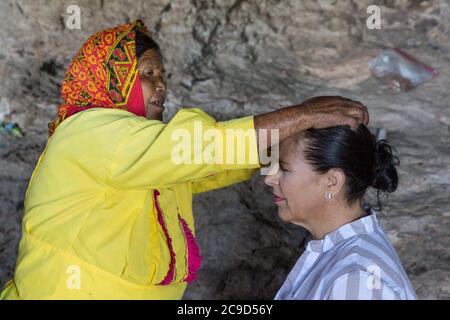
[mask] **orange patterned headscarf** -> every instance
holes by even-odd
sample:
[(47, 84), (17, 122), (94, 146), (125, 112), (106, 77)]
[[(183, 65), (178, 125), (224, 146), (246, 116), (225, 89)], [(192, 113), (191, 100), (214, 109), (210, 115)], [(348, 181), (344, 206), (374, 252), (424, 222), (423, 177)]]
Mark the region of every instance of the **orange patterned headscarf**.
[(145, 109), (137, 66), (136, 49), (136, 31), (149, 34), (147, 27), (140, 19), (129, 23), (97, 32), (85, 42), (69, 66), (62, 83), (61, 94), (63, 101), (58, 110), (57, 118), (49, 123), (49, 138), (60, 123), (75, 113), (91, 108), (114, 108), (127, 110), (139, 116), (145, 116)]

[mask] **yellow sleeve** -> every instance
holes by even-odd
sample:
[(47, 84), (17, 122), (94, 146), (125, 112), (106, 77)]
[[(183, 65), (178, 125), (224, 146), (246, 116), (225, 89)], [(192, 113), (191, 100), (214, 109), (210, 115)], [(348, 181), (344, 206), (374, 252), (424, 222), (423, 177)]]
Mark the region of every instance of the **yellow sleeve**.
[(200, 193), (210, 191), (215, 189), (222, 188), (238, 183), (249, 180), (258, 169), (254, 168), (252, 169), (230, 170), (224, 171), (204, 180), (193, 182), (192, 187), (193, 193)]
[(110, 183), (117, 188), (149, 188), (168, 187), (182, 183), (198, 181), (213, 176), (227, 170), (235, 170), (255, 168), (259, 168), (259, 163), (256, 136), (252, 116), (219, 122), (198, 108), (180, 109), (167, 125), (161, 122), (137, 118), (119, 142), (110, 169)]

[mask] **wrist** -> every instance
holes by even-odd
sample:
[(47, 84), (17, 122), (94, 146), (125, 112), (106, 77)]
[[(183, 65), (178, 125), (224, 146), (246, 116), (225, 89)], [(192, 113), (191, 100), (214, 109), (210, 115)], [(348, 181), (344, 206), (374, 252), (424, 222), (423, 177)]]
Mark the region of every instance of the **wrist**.
[(298, 120), (298, 124), (296, 128), (296, 132), (300, 132), (308, 129), (313, 127), (314, 125), (315, 114), (310, 105), (308, 104), (300, 104), (296, 109), (296, 113), (297, 111), (296, 117)]

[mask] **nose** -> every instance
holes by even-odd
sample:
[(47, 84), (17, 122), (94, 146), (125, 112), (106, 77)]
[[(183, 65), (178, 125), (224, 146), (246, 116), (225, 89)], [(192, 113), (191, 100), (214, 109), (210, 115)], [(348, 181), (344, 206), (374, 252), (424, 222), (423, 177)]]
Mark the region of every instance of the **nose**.
[(155, 86), (157, 91), (160, 91), (165, 94), (166, 90), (166, 85), (164, 79), (162, 77), (158, 77), (158, 79), (156, 81)]
[(271, 187), (278, 186), (279, 184), (279, 171), (277, 168), (275, 172), (274, 172), (271, 170), (270, 174), (266, 175), (264, 179), (264, 183), (269, 186), (273, 186)]

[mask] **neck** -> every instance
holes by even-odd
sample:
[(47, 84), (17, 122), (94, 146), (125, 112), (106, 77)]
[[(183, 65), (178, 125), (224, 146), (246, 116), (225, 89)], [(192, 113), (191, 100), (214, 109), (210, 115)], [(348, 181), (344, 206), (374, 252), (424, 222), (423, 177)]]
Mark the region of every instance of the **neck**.
[(337, 229), (342, 226), (367, 215), (361, 206), (361, 202), (359, 200), (350, 206), (340, 203), (337, 201), (331, 201), (322, 208), (318, 214), (314, 215), (314, 221), (311, 221), (307, 229), (310, 231), (314, 239), (318, 240), (323, 239), (325, 235)]

